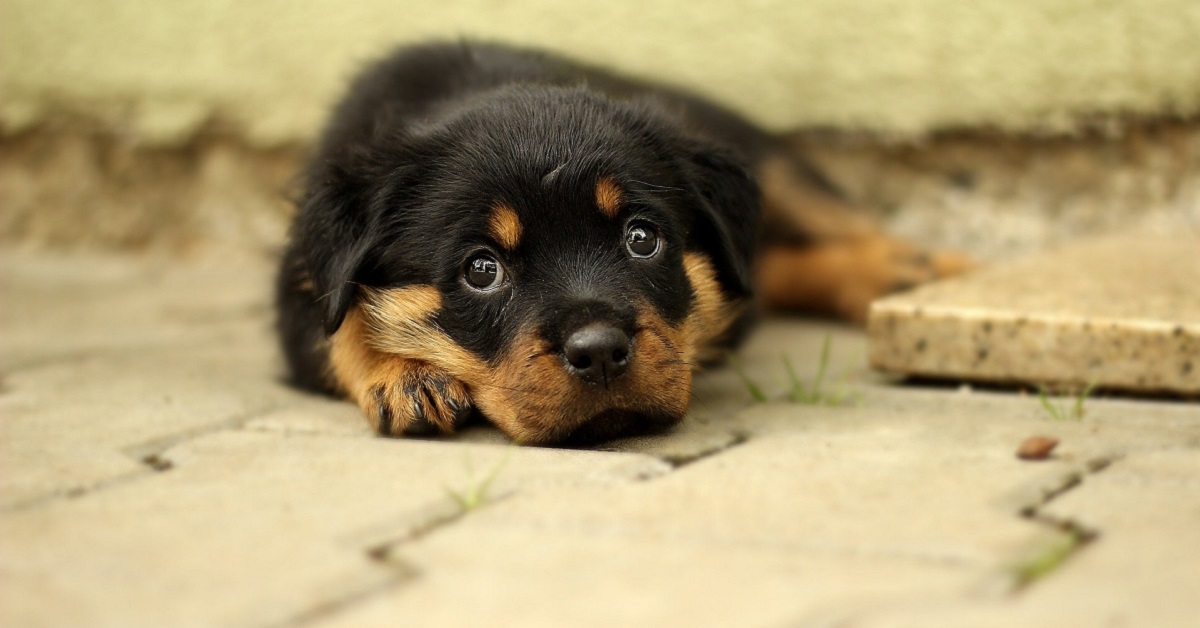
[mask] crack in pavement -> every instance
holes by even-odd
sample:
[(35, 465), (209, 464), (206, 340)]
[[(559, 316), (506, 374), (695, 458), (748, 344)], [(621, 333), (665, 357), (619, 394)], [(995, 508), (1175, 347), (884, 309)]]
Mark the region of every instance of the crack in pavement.
[[(373, 584), (324, 601), (296, 613), (282, 622), (269, 624), (261, 628), (288, 628), (310, 625), (337, 615), (372, 597), (386, 593), (417, 579), (421, 571), (398, 555), (395, 550), (405, 545), (421, 539), (464, 519), (471, 513), (511, 497), (516, 491), (510, 491), (502, 494), (485, 498), (483, 502), (471, 508), (464, 508), (449, 499), (432, 503), (417, 511), (408, 522), (399, 526), (405, 528), (403, 532), (382, 534), (377, 531), (369, 531), (355, 535), (358, 539), (349, 539), (346, 543), (358, 547), (370, 563), (380, 565), (393, 571), (393, 576)], [(386, 537), (372, 541), (364, 541), (362, 537)], [(394, 530), (397, 526), (391, 525), (388, 530)]]
[(280, 407), (280, 403), (270, 402), (225, 420), (198, 426), (122, 448), (121, 452), (158, 472), (166, 471), (173, 467), (173, 462), (164, 456), (168, 450), (197, 438), (229, 430), (236, 430), (258, 417), (271, 413)]
[(257, 628), (287, 628), (311, 625), (337, 615), (367, 599), (386, 592), (415, 579), (418, 575), (418, 570), (396, 559), (381, 563), (391, 571), (388, 575), (377, 581), (349, 591), (342, 595), (324, 600), (312, 606), (279, 621), (259, 624)]
[[(362, 534), (348, 542), (371, 563), (387, 569), (388, 574), (348, 588), (277, 620), (252, 624), (264, 628), (276, 628), (311, 625), (337, 615), (368, 599), (395, 589), (419, 577), (420, 571), (398, 554), (403, 547), (455, 524), (476, 511), (512, 497), (517, 491), (512, 490), (499, 494), (488, 495), (472, 507), (464, 507), (450, 499), (429, 504), (403, 525), (399, 533), (395, 524), (387, 526), (387, 532)], [(35, 507), (62, 499), (75, 499), (130, 482), (155, 476), (173, 469), (177, 462), (167, 453), (172, 449), (196, 439), (224, 431), (243, 430), (255, 419), (277, 410), (285, 404), (265, 403), (231, 418), (183, 430), (117, 449), (142, 465), (142, 469), (103, 480), (90, 485), (55, 491), (1, 507), (0, 512), (11, 512)], [(727, 451), (748, 441), (749, 434), (730, 431), (730, 438), (721, 444), (679, 454), (642, 454), (663, 461), (665, 469), (661, 472), (630, 478), (629, 482), (641, 482), (667, 475), (680, 468)]]
[[(402, 532), (394, 532), (397, 526), (389, 526), (389, 533), (368, 532), (357, 535), (358, 539), (349, 542), (363, 548), (368, 558), (375, 562), (388, 563), (392, 560), (395, 549), (409, 543), (419, 540), (466, 518), (472, 513), (508, 499), (517, 494), (518, 490), (510, 490), (503, 493), (486, 497), (478, 505), (468, 508), (463, 507), (449, 498), (429, 504), (415, 512), (400, 527), (404, 528)], [(364, 540), (364, 537), (374, 537), (374, 540)]]
[(730, 440), (722, 445), (705, 449), (692, 453), (675, 455), (667, 454), (655, 456), (672, 467), (667, 473), (659, 474), (647, 479), (652, 479), (665, 476), (679, 469), (704, 459), (715, 456), (747, 443), (751, 438), (748, 432), (737, 430), (729, 430)]
[(6, 514), (23, 511), (61, 500), (77, 499), (96, 492), (155, 475), (153, 471), (146, 469), (140, 469), (112, 476), (92, 483), (55, 490), (0, 506), (0, 513)]
[(76, 499), (142, 479), (153, 477), (174, 468), (174, 462), (164, 455), (169, 449), (199, 437), (227, 430), (236, 429), (258, 417), (276, 410), (279, 404), (271, 403), (226, 420), (197, 427), (147, 441), (140, 444), (124, 447), (117, 450), (145, 467), (145, 469), (123, 473), (82, 485), (53, 490), (0, 506), (0, 513), (18, 512), (62, 500)]
[(1052, 530), (1056, 534), (1053, 539), (1011, 566), (1008, 571), (1011, 579), (1008, 588), (1009, 593), (1015, 594), (1026, 590), (1036, 582), (1046, 577), (1058, 569), (1075, 554), (1100, 537), (1101, 530), (1087, 526), (1071, 518), (1060, 518), (1047, 515), (1042, 509), (1060, 497), (1083, 485), (1087, 477), (1103, 471), (1121, 458), (1119, 454), (1087, 460), (1082, 470), (1074, 470), (1059, 477), (1055, 483), (1042, 487), (1040, 496), (1032, 503), (1021, 508), (1018, 513), (1022, 518)]
[[(387, 526), (388, 533), (370, 529), (345, 540), (348, 545), (360, 547), (370, 562), (398, 570), (397, 577), (326, 601), (297, 613), (284, 622), (269, 625), (263, 628), (289, 628), (308, 625), (327, 619), (352, 608), (364, 600), (386, 593), (417, 579), (422, 572), (399, 555), (398, 550), (409, 544), (420, 540), (458, 523), (477, 511), (513, 497), (519, 491), (511, 490), (500, 494), (487, 496), (477, 505), (465, 507), (451, 499), (431, 503), (411, 515), (401, 526), (404, 530), (396, 534), (396, 524)], [(651, 455), (670, 466), (665, 472), (631, 478), (630, 482), (643, 482), (669, 475), (676, 470), (700, 460), (714, 456), (747, 442), (751, 436), (743, 432), (730, 432), (732, 438), (722, 445), (683, 455)]]

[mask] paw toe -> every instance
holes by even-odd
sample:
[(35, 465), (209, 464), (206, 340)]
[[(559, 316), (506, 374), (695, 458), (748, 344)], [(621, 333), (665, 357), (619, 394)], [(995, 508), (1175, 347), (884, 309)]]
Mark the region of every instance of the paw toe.
[(376, 430), (379, 435), (387, 437), (392, 435), (393, 423), (394, 419), (386, 393), (386, 387), (382, 385), (377, 385), (371, 388), (369, 395), (372, 407), (368, 413), (375, 423)]
[(433, 423), (422, 413), (414, 416), (403, 429), (402, 434), (406, 436), (431, 436), (436, 434), (439, 430), (438, 426)]
[(439, 433), (450, 433), (470, 415), (471, 403), (464, 386), (459, 382), (442, 374), (423, 368), (415, 368), (398, 375), (394, 380), (371, 386), (367, 405), (368, 414), (375, 422), (378, 433), (383, 436), (427, 436)]
[(947, 277), (957, 275), (972, 270), (978, 266), (978, 262), (970, 256), (960, 252), (954, 251), (937, 251), (932, 256), (932, 260), (931, 264), (938, 277)]

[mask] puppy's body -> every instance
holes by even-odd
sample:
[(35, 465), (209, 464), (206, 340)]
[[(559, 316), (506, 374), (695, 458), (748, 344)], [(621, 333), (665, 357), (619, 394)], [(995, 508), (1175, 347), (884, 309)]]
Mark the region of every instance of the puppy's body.
[[(305, 387), (348, 395), (384, 435), (451, 431), (475, 409), (515, 439), (529, 444), (600, 438), (670, 426), (687, 412), (692, 369), (715, 349), (736, 341), (750, 318), (757, 249), (768, 246), (756, 269), (767, 303), (862, 317), (871, 297), (938, 273), (928, 259), (884, 236), (842, 204), (830, 187), (787, 152), (783, 142), (724, 109), (685, 93), (632, 81), (541, 53), (466, 42), (407, 48), (367, 71), (338, 107), (317, 151), (279, 279), (279, 326), (292, 380)], [(760, 243), (763, 206), (769, 227)]]

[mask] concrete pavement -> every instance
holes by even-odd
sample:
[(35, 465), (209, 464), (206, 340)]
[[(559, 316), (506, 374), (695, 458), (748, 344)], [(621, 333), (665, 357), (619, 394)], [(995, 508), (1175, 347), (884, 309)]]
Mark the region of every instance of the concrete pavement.
[[(1013, 392), (899, 386), (865, 369), (865, 335), (857, 329), (799, 319), (771, 318), (739, 355), (746, 374), (769, 400), (758, 404), (732, 369), (700, 375), (691, 418), (673, 434), (608, 443), (595, 450), (516, 448), (484, 426), (452, 440), (376, 439), (351, 404), (307, 395), (283, 386), (270, 327), (270, 260), (247, 256), (184, 263), (99, 255), (70, 257), (8, 252), (0, 262), (0, 621), (7, 626), (436, 626), (476, 625), (1001, 626), (1193, 626), (1200, 615), (1200, 405), (1171, 400), (1089, 399), (1081, 420), (1053, 420), (1036, 397)], [(791, 403), (784, 352), (802, 380), (812, 380), (825, 337), (833, 348), (824, 391), (847, 390), (840, 405)], [(1047, 461), (1022, 461), (1013, 452), (1031, 435), (1050, 435), (1061, 442)]]

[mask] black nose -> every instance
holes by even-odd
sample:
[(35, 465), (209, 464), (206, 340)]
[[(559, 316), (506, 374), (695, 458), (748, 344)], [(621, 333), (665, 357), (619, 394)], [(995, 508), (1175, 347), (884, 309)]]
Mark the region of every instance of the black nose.
[(624, 374), (627, 370), (630, 351), (630, 342), (625, 333), (615, 327), (605, 324), (591, 324), (574, 331), (566, 340), (563, 349), (568, 371), (586, 382), (608, 386), (610, 382)]

